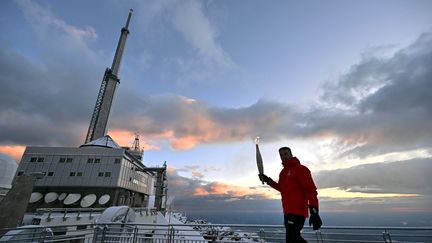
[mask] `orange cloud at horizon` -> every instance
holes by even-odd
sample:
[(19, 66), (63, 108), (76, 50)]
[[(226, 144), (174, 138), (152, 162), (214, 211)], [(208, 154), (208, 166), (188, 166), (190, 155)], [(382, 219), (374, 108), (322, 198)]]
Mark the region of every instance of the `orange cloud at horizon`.
[(205, 190), (204, 188), (200, 187), (196, 188), (195, 187), (193, 194), (191, 195), (198, 196), (206, 196), (210, 194), (210, 193)]
[(267, 199), (274, 199), (279, 197), (267, 188), (252, 188), (232, 185), (219, 182), (214, 182), (206, 186), (202, 186), (194, 188), (192, 196), (206, 196), (210, 195), (223, 196), (239, 197), (252, 196), (258, 196)]
[(336, 187), (334, 188), (330, 188), (318, 189), (318, 193), (320, 197), (326, 197), (335, 199), (336, 198), (349, 198), (347, 199), (356, 198), (382, 198), (403, 197), (417, 197), (420, 195), (416, 194), (407, 194), (385, 193), (376, 193), (354, 192), (350, 192)]
[(25, 146), (19, 145), (2, 145), (4, 146), (0, 146), (0, 153), (3, 153), (8, 155), (17, 162), (19, 163), (21, 159), (25, 149)]

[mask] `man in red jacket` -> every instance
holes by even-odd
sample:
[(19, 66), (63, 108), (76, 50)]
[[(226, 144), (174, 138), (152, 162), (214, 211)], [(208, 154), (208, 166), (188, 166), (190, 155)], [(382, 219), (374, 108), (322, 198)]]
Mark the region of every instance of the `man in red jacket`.
[(303, 227), (305, 220), (308, 216), (308, 207), (310, 212), (309, 225), (313, 225), (313, 229), (317, 230), (322, 226), (322, 222), (318, 212), (318, 206), (317, 189), (312, 178), (310, 170), (305, 166), (300, 164), (300, 161), (292, 155), (290, 147), (281, 147), (279, 152), (283, 167), (279, 175), (279, 180), (277, 183), (269, 177), (263, 174), (259, 174), (259, 178), (273, 188), (277, 190), (281, 193), (284, 216), (284, 223), (286, 230), (286, 243), (308, 242), (303, 239), (300, 232)]

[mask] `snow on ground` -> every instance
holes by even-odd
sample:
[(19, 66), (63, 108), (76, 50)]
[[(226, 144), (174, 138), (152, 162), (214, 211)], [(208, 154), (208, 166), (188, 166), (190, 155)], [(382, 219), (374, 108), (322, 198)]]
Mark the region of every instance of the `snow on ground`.
[[(178, 230), (186, 229), (182, 227), (187, 227), (187, 231), (188, 230), (192, 229), (201, 236), (201, 239), (209, 240), (226, 241), (252, 242), (265, 242), (264, 240), (260, 239), (256, 233), (252, 233), (239, 230), (233, 230), (232, 228), (224, 226), (216, 226), (204, 220), (189, 220), (187, 217), (180, 213), (170, 213), (168, 216), (171, 224), (182, 224), (195, 225), (191, 227), (189, 226), (181, 226), (178, 228), (175, 226)], [(187, 232), (188, 235), (192, 232)]]

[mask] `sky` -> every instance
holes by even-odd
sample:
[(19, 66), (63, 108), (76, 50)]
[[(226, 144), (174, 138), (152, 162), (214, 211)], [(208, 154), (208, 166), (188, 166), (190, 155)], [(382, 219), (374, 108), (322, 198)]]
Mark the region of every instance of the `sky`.
[(289, 146), (297, 158), (311, 170), (318, 189), (321, 210), (328, 212), (432, 212), (432, 122), (432, 2), (416, 0), (348, 1), (339, 0), (321, 1), (227, 1), (160, 0), (54, 1), (7, 0), (0, 3), (0, 151), (19, 161), (26, 146), (78, 146), (83, 144), (104, 71), (111, 64), (121, 29), (125, 24), (129, 9), (133, 8), (128, 38), (119, 73), (120, 80), (110, 117), (108, 134), (122, 146), (132, 146), (135, 134), (139, 134), (146, 166), (168, 164), (168, 193), (176, 197), (173, 206), (183, 210), (224, 211), (281, 211), (280, 195), (257, 179), (254, 137), (260, 136), (260, 146), (266, 174), (276, 180), (282, 167), (277, 153), (278, 147)]

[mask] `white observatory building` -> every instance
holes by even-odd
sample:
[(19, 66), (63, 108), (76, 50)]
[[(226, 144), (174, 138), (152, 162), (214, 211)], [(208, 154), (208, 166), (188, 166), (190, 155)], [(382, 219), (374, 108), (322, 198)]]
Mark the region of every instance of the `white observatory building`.
[[(120, 146), (106, 133), (108, 120), (117, 86), (120, 82), (118, 75), (121, 60), (129, 32), (128, 27), (132, 13), (132, 9), (128, 16), (126, 24), (121, 30), (121, 34), (111, 68), (106, 69), (98, 95), (84, 144), (78, 147), (42, 147), (30, 146), (26, 148), (16, 173), (17, 177), (26, 174), (43, 174), (42, 178), (36, 181), (28, 206), (27, 211), (34, 211), (38, 208), (63, 208), (92, 207), (107, 207), (117, 205), (126, 205), (132, 207), (155, 207), (160, 210), (162, 206), (162, 198), (166, 193), (166, 166), (155, 168), (147, 168), (142, 161), (142, 150), (137, 146), (132, 149)], [(155, 195), (155, 205), (148, 205), (150, 195)]]

